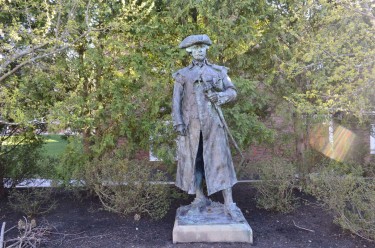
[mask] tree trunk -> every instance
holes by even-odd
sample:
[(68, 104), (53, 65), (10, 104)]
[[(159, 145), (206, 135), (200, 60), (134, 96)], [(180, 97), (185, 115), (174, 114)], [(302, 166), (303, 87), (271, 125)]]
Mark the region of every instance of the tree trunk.
[(306, 158), (306, 153), (308, 148), (309, 124), (307, 120), (307, 117), (303, 117), (301, 114), (295, 113), (293, 115), (294, 122), (295, 142), (295, 150), (297, 165), (297, 169), (302, 178), (308, 173), (308, 162)]
[(0, 199), (4, 198), (5, 196), (5, 189), (4, 184), (2, 181), (0, 184)]
[(4, 178), (5, 174), (4, 172), (5, 170), (3, 162), (2, 162), (0, 158), (0, 199), (4, 198), (5, 196)]
[(85, 154), (90, 156), (91, 154), (91, 150), (90, 145), (91, 147), (90, 140), (90, 130), (87, 128), (88, 129), (84, 130), (82, 136), (83, 134), (83, 149)]

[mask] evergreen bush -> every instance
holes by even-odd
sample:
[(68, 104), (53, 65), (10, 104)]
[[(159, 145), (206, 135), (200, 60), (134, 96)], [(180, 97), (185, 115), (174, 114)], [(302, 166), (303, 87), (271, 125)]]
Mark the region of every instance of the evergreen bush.
[(166, 179), (164, 173), (153, 169), (147, 162), (136, 160), (129, 160), (107, 155), (99, 159), (95, 159), (87, 164), (85, 178), (86, 182), (94, 191), (98, 196), (105, 209), (114, 212), (124, 215), (132, 214), (147, 215), (154, 219), (160, 219), (166, 214), (170, 206), (169, 191), (169, 186), (165, 184)]
[(28, 188), (24, 189), (13, 189), (9, 194), (8, 198), (10, 207), (14, 210), (22, 213), (29, 217), (34, 217), (37, 215), (42, 215), (47, 213), (51, 211), (56, 208), (57, 204), (57, 200), (54, 200), (52, 188)]
[(337, 162), (333, 162), (325, 169), (324, 169), (319, 173), (312, 174), (310, 177), (310, 182), (307, 189), (313, 195), (322, 202), (322, 205), (333, 211), (334, 215), (335, 215), (334, 222), (338, 224), (343, 228), (348, 230), (363, 238), (371, 240), (375, 240), (375, 181), (371, 178), (366, 178), (362, 177), (360, 168), (350, 165), (345, 165), (339, 166)]
[(2, 171), (0, 173), (4, 175), (4, 181), (8, 186), (13, 187), (25, 179), (33, 178), (41, 172), (39, 161), (41, 157), (42, 140), (35, 137), (37, 136), (29, 137), (24, 137), (28, 134), (23, 134), (18, 136), (14, 136), (13, 143), (15, 144), (9, 145), (3, 145), (0, 154), (0, 168)]
[(295, 166), (291, 163), (283, 159), (279, 158), (273, 158), (268, 160), (258, 163), (258, 168), (259, 176), (262, 182), (255, 184), (257, 191), (257, 207), (263, 208), (267, 210), (271, 210), (283, 212), (288, 212), (292, 211), (295, 207), (295, 198), (293, 194), (293, 189), (295, 185)]

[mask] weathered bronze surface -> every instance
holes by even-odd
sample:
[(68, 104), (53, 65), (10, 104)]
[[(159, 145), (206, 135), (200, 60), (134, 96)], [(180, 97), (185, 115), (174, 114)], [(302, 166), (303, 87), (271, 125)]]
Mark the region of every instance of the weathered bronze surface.
[(203, 178), (206, 183), (208, 195), (219, 191), (223, 191), (225, 212), (233, 218), (237, 218), (237, 208), (232, 199), (232, 186), (237, 182), (228, 140), (228, 131), (225, 127), (225, 121), (220, 106), (236, 99), (237, 93), (236, 88), (228, 76), (226, 67), (209, 63), (206, 58), (206, 52), (212, 43), (207, 35), (193, 35), (184, 39), (179, 46), (192, 55), (193, 60), (190, 65), (177, 71), (173, 75), (175, 82), (173, 96), (173, 111), (172, 111), (174, 127), (178, 134), (178, 165), (175, 185), (190, 194), (196, 194), (196, 198), (191, 205), (192, 210), (204, 208), (209, 200), (203, 195)]

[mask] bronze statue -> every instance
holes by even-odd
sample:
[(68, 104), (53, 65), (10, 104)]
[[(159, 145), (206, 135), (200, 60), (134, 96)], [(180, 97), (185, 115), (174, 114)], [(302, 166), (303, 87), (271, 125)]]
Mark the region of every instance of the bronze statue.
[(197, 211), (210, 205), (211, 201), (203, 194), (203, 179), (206, 183), (208, 196), (221, 190), (224, 198), (224, 212), (235, 220), (239, 218), (238, 209), (232, 199), (232, 186), (237, 182), (228, 140), (228, 130), (220, 106), (234, 100), (237, 95), (236, 89), (227, 74), (228, 68), (209, 63), (206, 58), (206, 52), (212, 43), (209, 37), (204, 34), (187, 36), (180, 44), (179, 48), (184, 49), (193, 56), (193, 60), (190, 65), (177, 71), (173, 75), (175, 82), (173, 96), (173, 109), (172, 114), (174, 127), (178, 135), (178, 165), (176, 177), (176, 186), (191, 194), (195, 194), (196, 198), (191, 204), (191, 211)]

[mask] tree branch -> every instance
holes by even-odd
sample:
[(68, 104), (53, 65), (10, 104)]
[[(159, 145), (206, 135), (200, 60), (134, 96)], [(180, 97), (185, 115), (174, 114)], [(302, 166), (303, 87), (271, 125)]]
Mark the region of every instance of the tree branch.
[[(48, 45), (53, 45), (57, 41), (64, 41), (70, 33), (68, 30), (68, 25), (59, 37), (59, 31), (61, 24), (61, 9), (60, 9), (57, 17), (57, 21), (55, 33), (55, 37), (56, 38), (44, 43), (27, 49), (15, 55), (8, 60), (0, 66), (0, 83), (6, 79), (24, 66), (33, 62), (49, 56), (60, 52), (66, 49), (87, 35), (91, 32), (91, 28), (89, 24), (90, 19), (89, 16), (89, 11), (91, 4), (90, 0), (86, 6), (85, 15), (86, 13), (85, 20), (87, 27), (87, 31), (85, 32), (72, 42), (66, 45), (59, 48), (55, 46), (52, 51), (30, 58), (17, 65), (16, 67), (6, 72), (6, 68), (11, 64), (22, 58), (35, 52), (40, 52), (38, 50)], [(68, 13), (68, 18), (69, 20), (73, 18), (78, 5), (78, 1), (74, 1), (74, 3), (72, 7)], [(60, 7), (63, 1), (59, 1)]]
[[(338, 3), (341, 3), (343, 7), (347, 9), (348, 10), (353, 11), (359, 14), (370, 18), (371, 20), (372, 18), (372, 22), (374, 25), (375, 17), (371, 12), (371, 8), (369, 6), (363, 7), (365, 6), (360, 6), (367, 12), (362, 11), (357, 8), (353, 7), (353, 4), (349, 4), (349, 5), (341, 1), (338, 1)], [(363, 4), (367, 5), (366, 3)]]
[(89, 29), (88, 31), (84, 33), (80, 36), (74, 41), (72, 43), (57, 49), (53, 50), (52, 51), (45, 54), (34, 57), (26, 61), (25, 61), (18, 65), (14, 68), (1, 76), (0, 79), (0, 83), (20, 69), (26, 65), (41, 59), (49, 56), (60, 52), (68, 48), (73, 44), (87, 35), (90, 31)]
[(44, 43), (39, 45), (25, 50), (17, 54), (12, 58), (11, 58), (6, 62), (2, 65), (0, 67), (0, 72), (4, 71), (8, 65), (25, 56), (47, 45), (49, 43)]

